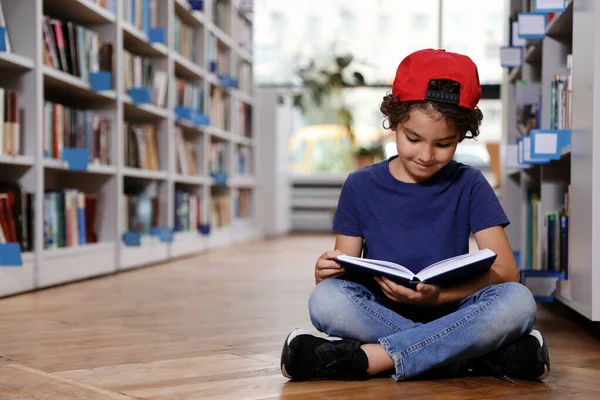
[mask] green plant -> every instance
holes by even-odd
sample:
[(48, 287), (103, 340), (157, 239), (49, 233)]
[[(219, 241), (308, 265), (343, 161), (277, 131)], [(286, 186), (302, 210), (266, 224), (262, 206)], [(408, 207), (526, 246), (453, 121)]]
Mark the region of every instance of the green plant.
[(334, 56), (333, 60), (328, 60), (324, 66), (319, 66), (314, 59), (310, 59), (307, 66), (296, 68), (296, 74), (302, 81), (304, 90), (294, 98), (294, 105), (300, 108), (308, 123), (313, 124), (335, 123), (344, 126), (354, 149), (356, 144), (353, 126), (354, 122), (351, 110), (346, 103), (343, 90), (344, 88), (364, 86), (365, 82), (363, 75), (356, 70), (350, 71), (354, 58), (352, 54)]

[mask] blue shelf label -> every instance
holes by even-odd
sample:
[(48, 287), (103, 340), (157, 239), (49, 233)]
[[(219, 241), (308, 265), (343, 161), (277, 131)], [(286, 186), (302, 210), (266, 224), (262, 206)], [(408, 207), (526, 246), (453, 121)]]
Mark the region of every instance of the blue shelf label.
[(112, 76), (111, 72), (107, 71), (100, 71), (96, 72), (90, 73), (89, 80), (91, 88), (94, 92), (112, 90)]
[(540, 0), (535, 0), (534, 5), (534, 11), (539, 12), (563, 12), (566, 8), (565, 4), (567, 0), (543, 0), (540, 6)]
[(178, 106), (176, 107), (175, 108), (175, 114), (177, 119), (182, 120), (188, 121), (191, 123), (193, 123), (195, 119), (197, 114), (197, 110), (190, 107), (182, 106)]
[(152, 235), (156, 236), (159, 238), (161, 242), (166, 243), (172, 243), (173, 241), (174, 231), (172, 228), (160, 227), (153, 227), (152, 230)]
[(193, 123), (195, 127), (210, 125), (210, 119), (207, 114), (200, 113), (196, 113)]
[(571, 130), (533, 129), (532, 129), (530, 133), (531, 140), (530, 155), (531, 159), (560, 159), (562, 150), (571, 144)]
[(203, 11), (203, 0), (189, 0), (189, 4), (190, 4), (192, 10), (197, 11)]
[(66, 163), (67, 169), (74, 171), (85, 171), (88, 169), (89, 157), (89, 152), (87, 149), (75, 148), (63, 148), (62, 153), (62, 161)]
[(127, 246), (141, 246), (141, 236), (140, 232), (132, 231), (128, 231), (123, 233), (122, 237), (123, 243)]
[(5, 27), (0, 27), (0, 52), (5, 52), (7, 51), (6, 42), (6, 32)]
[(134, 104), (146, 104), (150, 103), (151, 99), (150, 89), (143, 87), (135, 87), (130, 89), (129, 88), (128, 93), (132, 100)]
[(518, 37), (522, 39), (543, 39), (545, 36), (545, 31), (547, 23), (547, 13), (524, 12), (518, 13)]
[(214, 182), (215, 186), (226, 186), (227, 184), (228, 176), (226, 172), (213, 172), (212, 175)]
[(210, 234), (211, 226), (208, 224), (199, 224), (198, 229), (199, 232), (204, 235), (208, 235)]
[(209, 64), (209, 72), (211, 73), (215, 73), (217, 70), (217, 62), (215, 61), (210, 61)]
[(163, 28), (159, 27), (154, 27), (156, 28), (151, 28), (149, 32), (149, 38), (151, 43), (160, 43), (164, 44), (165, 40), (165, 32)]
[(22, 266), (21, 248), (19, 243), (4, 243), (0, 245), (0, 267), (17, 267)]

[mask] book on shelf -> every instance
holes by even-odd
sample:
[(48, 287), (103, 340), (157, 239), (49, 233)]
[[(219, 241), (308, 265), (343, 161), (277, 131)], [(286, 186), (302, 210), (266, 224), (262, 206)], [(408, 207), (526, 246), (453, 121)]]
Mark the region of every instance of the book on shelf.
[(231, 225), (231, 200), (229, 195), (213, 195), (211, 198), (211, 222), (212, 226), (217, 227), (223, 227)]
[(76, 189), (65, 189), (61, 190), (50, 190), (45, 192), (44, 197), (44, 248), (49, 249), (54, 248), (73, 247), (98, 242), (96, 227), (96, 213), (98, 209), (98, 196), (95, 194), (90, 194), (84, 193)]
[(211, 105), (210, 116), (212, 125), (220, 129), (229, 130), (231, 122), (229, 116), (229, 105), (231, 100), (229, 95), (226, 94), (223, 88), (212, 85), (211, 88)]
[(246, 218), (250, 216), (250, 211), (251, 191), (247, 189), (241, 189), (234, 191), (234, 194), (235, 217), (240, 219)]
[(34, 225), (34, 194), (25, 191), (19, 183), (9, 182), (0, 182), (0, 243), (19, 243), (22, 252), (28, 251), (32, 251), (34, 247), (34, 235), (33, 231)]
[(427, 267), (415, 274), (406, 267), (399, 264), (387, 261), (354, 257), (346, 255), (341, 255), (335, 258), (335, 261), (342, 265), (347, 271), (374, 276), (384, 276), (401, 285), (413, 288), (420, 283), (425, 283), (443, 286), (464, 282), (489, 270), (498, 256), (490, 249), (482, 249), (475, 252), (465, 254), (439, 261)]
[(153, 227), (159, 226), (160, 203), (158, 197), (144, 194), (128, 193), (123, 194), (124, 231), (135, 231), (141, 234), (151, 234)]
[(127, 122), (123, 122), (124, 160), (125, 167), (139, 168), (147, 170), (160, 170), (158, 154), (158, 148), (156, 130), (154, 124), (132, 124)]
[(201, 220), (201, 197), (196, 195), (191, 194), (181, 190), (175, 190), (175, 212), (174, 231), (179, 232), (193, 231), (197, 230)]
[(0, 89), (0, 112), (2, 116), (0, 120), (3, 121), (0, 125), (0, 154), (13, 155), (17, 155), (21, 154), (21, 128), (20, 119), (21, 121), (20, 95), (18, 92), (1, 88)]
[(202, 86), (190, 83), (185, 80), (181, 78), (176, 78), (176, 102), (177, 106), (181, 106), (190, 108), (198, 111), (199, 112), (204, 113), (204, 90)]
[(48, 66), (77, 77), (88, 82), (91, 73), (102, 71), (113, 72), (113, 47), (111, 43), (100, 43), (99, 34), (93, 30), (82, 26), (71, 21), (66, 21), (54, 18), (45, 15), (42, 21), (43, 45), (42, 51), (43, 63)]
[(165, 107), (167, 99), (168, 76), (165, 71), (155, 68), (154, 61), (150, 58), (134, 54), (126, 50), (123, 50), (123, 56), (124, 68), (123, 70), (125, 91), (132, 88), (138, 88), (143, 87), (150, 90), (151, 99), (151, 103), (159, 107)]
[(191, 141), (185, 140), (181, 129), (175, 127), (175, 135), (177, 154), (177, 168), (178, 172), (184, 175), (193, 176), (199, 175), (198, 167), (197, 146)]
[(137, 29), (149, 35), (150, 29), (158, 26), (158, 12), (157, 8), (159, 0), (122, 0), (123, 11), (123, 20), (132, 25)]
[(251, 138), (252, 136), (252, 106), (240, 100), (236, 100), (238, 105), (237, 128), (236, 133), (244, 137)]
[(244, 146), (238, 146), (235, 153), (236, 159), (236, 172), (241, 175), (248, 175), (252, 173), (251, 168), (251, 148)]
[(564, 198), (564, 204), (558, 209), (544, 212), (542, 200), (537, 190), (530, 190), (527, 198), (526, 245), (526, 261), (525, 270), (548, 271), (563, 273), (568, 271), (570, 262), (569, 243), (570, 197), (570, 185), (568, 185)]
[(61, 160), (63, 148), (74, 148), (87, 149), (89, 153), (89, 163), (94, 164), (109, 165), (111, 161), (110, 156), (110, 121), (91, 110), (78, 109), (45, 100), (43, 116), (43, 135), (44, 157), (50, 159)]
[(194, 39), (194, 28), (187, 25), (183, 21), (178, 15), (175, 15), (174, 22), (174, 50), (185, 58), (197, 63)]
[(571, 114), (572, 92), (572, 54), (568, 54), (566, 62), (566, 70), (564, 74), (561, 73), (555, 74), (554, 78), (551, 82), (550, 103), (550, 129), (571, 129)]
[(209, 170), (211, 174), (213, 173), (224, 172), (228, 169), (226, 167), (226, 163), (227, 155), (226, 157), (227, 145), (225, 142), (212, 142), (209, 147)]
[(217, 0), (213, 5), (213, 20), (216, 26), (222, 30), (229, 36), (231, 32), (231, 25), (230, 21), (231, 13), (231, 5), (229, 1)]

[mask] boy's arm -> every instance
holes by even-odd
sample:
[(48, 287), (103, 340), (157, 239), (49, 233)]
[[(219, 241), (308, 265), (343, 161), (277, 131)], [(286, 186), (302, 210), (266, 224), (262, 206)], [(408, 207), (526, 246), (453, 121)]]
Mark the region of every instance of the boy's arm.
[(438, 300), (439, 304), (458, 301), (472, 294), (485, 287), (506, 282), (519, 282), (519, 271), (509, 242), (504, 229), (500, 226), (494, 226), (477, 232), (474, 234), (477, 244), (480, 249), (487, 248), (496, 253), (497, 257), (490, 271), (472, 280), (450, 287), (441, 289)]
[(363, 239), (362, 237), (349, 236), (340, 234), (337, 234), (335, 244), (334, 250), (340, 250), (343, 254), (355, 257), (360, 257), (362, 253)]

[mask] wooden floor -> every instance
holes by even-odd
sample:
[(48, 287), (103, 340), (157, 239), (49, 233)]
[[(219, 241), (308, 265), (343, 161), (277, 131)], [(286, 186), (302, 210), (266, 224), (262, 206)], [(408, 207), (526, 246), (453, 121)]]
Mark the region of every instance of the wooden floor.
[(517, 381), (515, 385), (487, 377), (397, 383), (386, 377), (363, 382), (327, 382), (289, 383), (281, 376), (278, 363), (282, 344), (288, 332), (295, 327), (311, 327), (307, 313), (307, 299), (313, 284), (313, 265), (318, 255), (333, 246), (330, 236), (295, 236), (282, 239), (250, 243), (158, 266), (0, 300), (0, 399), (219, 399), (499, 399), (600, 398), (600, 340), (574, 319), (561, 307), (540, 307), (537, 327), (542, 330), (549, 344), (552, 363), (551, 377), (544, 383), (529, 383)]

